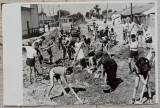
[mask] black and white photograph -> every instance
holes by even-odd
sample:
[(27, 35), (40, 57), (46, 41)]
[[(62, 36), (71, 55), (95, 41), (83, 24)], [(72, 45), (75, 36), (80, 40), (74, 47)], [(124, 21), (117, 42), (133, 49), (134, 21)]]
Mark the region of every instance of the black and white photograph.
[(122, 1), (120, 2), (80, 2), (76, 3), (70, 2), (55, 2), (34, 4), (27, 3), (21, 4), (22, 47), (22, 51), (23, 95), (23, 105), (26, 106), (49, 105), (84, 105), (88, 104), (95, 105), (107, 105), (150, 104), (154, 104), (157, 102), (156, 93), (157, 93), (156, 84), (158, 83), (156, 79), (157, 71), (157, 34), (156, 30), (157, 24), (157, 9), (155, 1), (145, 2), (136, 2), (132, 1), (128, 2)]

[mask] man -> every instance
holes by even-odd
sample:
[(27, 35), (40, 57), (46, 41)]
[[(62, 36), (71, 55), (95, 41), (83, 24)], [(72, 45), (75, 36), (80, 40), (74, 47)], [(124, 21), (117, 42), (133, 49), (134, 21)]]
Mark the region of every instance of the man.
[(137, 35), (133, 34), (131, 36), (131, 41), (129, 45), (130, 50), (129, 57), (128, 62), (129, 60), (129, 65), (130, 73), (132, 73), (132, 69), (131, 64), (133, 58), (134, 60), (134, 64), (138, 59), (138, 41), (136, 40), (136, 36)]
[(51, 36), (50, 39), (50, 41), (49, 39), (45, 48), (43, 48), (45, 51), (46, 49), (49, 55), (49, 64), (52, 64), (53, 62), (53, 47), (55, 44), (54, 45), (55, 41), (55, 37)]
[(103, 42), (104, 42), (102, 38), (100, 38), (98, 42), (96, 44), (96, 51), (100, 51), (103, 52), (104, 46)]
[(43, 36), (33, 42), (32, 45), (33, 48), (34, 46), (34, 45), (37, 41), (39, 45), (42, 46), (43, 41), (44, 43), (45, 37)]
[(127, 35), (128, 29), (128, 25), (124, 19), (123, 21), (122, 27), (123, 31), (123, 39), (126, 43), (127, 39)]
[(140, 79), (141, 81), (142, 79), (143, 84), (142, 91), (140, 97), (140, 102), (142, 102), (142, 100), (144, 93), (145, 88), (147, 88), (147, 90), (149, 98), (149, 102), (152, 103), (151, 92), (150, 86), (149, 83), (150, 75), (151, 65), (154, 58), (154, 55), (152, 51), (150, 49), (150, 51), (147, 56), (148, 57), (143, 57), (139, 58), (137, 62), (136, 63), (136, 67), (134, 69), (135, 74), (136, 72), (135, 81), (135, 85), (133, 91), (133, 93), (132, 102), (130, 103), (134, 104), (136, 100), (135, 99), (136, 93), (138, 89)]
[(67, 32), (66, 42), (66, 46), (65, 44), (66, 48), (69, 58), (69, 60), (72, 60), (71, 55), (72, 53), (71, 49), (72, 51), (72, 45), (73, 47), (72, 42), (72, 36), (68, 33)]
[(48, 24), (48, 30), (50, 33), (50, 24)]
[[(32, 45), (33, 48), (34, 46), (34, 45), (37, 41), (40, 47), (41, 46), (42, 46), (43, 41), (44, 43), (45, 37), (43, 36), (33, 42)], [(39, 62), (41, 65), (43, 61), (43, 57), (40, 51), (40, 48), (35, 49), (37, 50), (37, 54), (39, 55)]]
[[(24, 46), (22, 47), (24, 51), (25, 49), (27, 53), (26, 57), (27, 55), (26, 63), (29, 67), (29, 81), (31, 85), (32, 83), (36, 81), (36, 70), (38, 72), (35, 66), (36, 58), (38, 57), (37, 52), (37, 48), (38, 50), (39, 46), (38, 42), (35, 42), (34, 45), (34, 47), (30, 46)], [(31, 78), (32, 79), (32, 73), (34, 78), (33, 79), (35, 81), (32, 82)]]
[(59, 66), (57, 67), (55, 67), (51, 69), (49, 74), (50, 78), (50, 87), (47, 94), (48, 98), (50, 95), (50, 93), (52, 89), (54, 86), (54, 79), (56, 79), (60, 87), (64, 94), (65, 95), (69, 96), (66, 92), (63, 86), (62, 87), (62, 82), (70, 88), (72, 88), (68, 85), (66, 76), (71, 75), (71, 74), (73, 71), (73, 67), (67, 67), (69, 68)]
[[(61, 42), (62, 44), (63, 55), (63, 59), (65, 62), (66, 53), (67, 53), (69, 52), (67, 52), (70, 41), (69, 38), (67, 38), (65, 34), (64, 36), (63, 34)], [(69, 54), (69, 59), (71, 59), (71, 55)]]
[[(103, 71), (102, 73), (104, 77), (105, 74), (107, 74), (107, 79), (104, 80), (106, 80), (108, 85), (110, 86), (110, 90), (112, 91), (115, 90), (116, 86), (116, 78), (117, 68), (118, 66), (114, 59), (110, 58), (111, 57), (107, 54), (109, 53), (105, 53), (100, 57), (99, 55), (100, 59), (98, 63), (98, 67), (102, 65)], [(97, 59), (99, 59), (98, 57)]]
[(90, 38), (86, 38), (86, 36), (85, 35), (81, 36), (83, 37), (83, 40), (86, 47), (87, 55), (89, 53), (90, 49), (91, 39)]

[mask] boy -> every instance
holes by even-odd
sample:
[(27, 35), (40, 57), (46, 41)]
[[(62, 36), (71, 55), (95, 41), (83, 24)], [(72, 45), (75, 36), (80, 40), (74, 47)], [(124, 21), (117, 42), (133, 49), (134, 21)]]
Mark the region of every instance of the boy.
[(53, 62), (53, 51), (52, 53), (53, 49), (52, 48), (55, 44), (54, 45), (55, 39), (56, 38), (52, 36), (48, 42), (47, 43), (46, 48), (43, 48), (45, 51), (46, 49), (49, 55), (49, 64), (52, 64)]
[(131, 104), (134, 104), (136, 100), (135, 99), (137, 89), (138, 89), (139, 82), (141, 79), (143, 83), (143, 87), (142, 92), (140, 98), (140, 102), (142, 102), (142, 100), (145, 88), (147, 88), (147, 90), (149, 98), (149, 102), (152, 103), (151, 92), (151, 90), (149, 84), (150, 72), (151, 68), (151, 64), (154, 58), (154, 55), (152, 51), (150, 49), (150, 51), (147, 56), (148, 57), (143, 57), (139, 58), (139, 59), (136, 63), (136, 67), (134, 69), (135, 74), (136, 72), (135, 82), (135, 86), (133, 92), (133, 96)]
[(54, 77), (56, 79), (62, 90), (64, 94), (65, 95), (69, 96), (66, 92), (63, 86), (62, 87), (62, 82), (70, 88), (70, 87), (67, 82), (66, 76), (68, 75), (72, 75), (71, 74), (73, 71), (73, 67), (67, 67), (69, 68), (59, 66), (57, 67), (55, 67), (51, 69), (49, 74), (50, 78), (50, 82), (51, 84), (48, 92), (47, 95), (49, 97), (51, 91), (54, 86)]
[[(42, 46), (42, 44), (45, 39), (45, 37), (43, 35), (42, 37), (36, 40), (32, 43), (32, 47), (34, 47), (34, 45), (36, 42), (40, 45), (38, 46)], [(42, 64), (43, 58), (43, 57), (39, 49), (39, 48), (36, 49), (38, 56), (39, 54), (39, 63)]]
[(116, 39), (116, 35), (117, 37), (115, 30), (114, 32), (114, 28), (111, 28), (110, 35), (110, 37), (111, 45), (115, 45)]
[(132, 34), (131, 37), (131, 41), (129, 45), (130, 51), (129, 56), (129, 60), (128, 58), (129, 64), (128, 62), (129, 66), (130, 72), (131, 74), (132, 72), (131, 64), (132, 60), (133, 57), (135, 63), (138, 59), (138, 40), (137, 42), (135, 34)]
[[(34, 47), (30, 46), (24, 46), (21, 48), (26, 49), (27, 54), (26, 57), (27, 55), (26, 63), (29, 67), (29, 81), (31, 85), (34, 81), (35, 83), (36, 77), (36, 72), (37, 70), (35, 66), (35, 61), (36, 57), (38, 57), (36, 49), (40, 48), (39, 47), (39, 46), (38, 42), (35, 42), (34, 45)], [(32, 79), (34, 80), (32, 83), (31, 77), (33, 73), (34, 78)]]

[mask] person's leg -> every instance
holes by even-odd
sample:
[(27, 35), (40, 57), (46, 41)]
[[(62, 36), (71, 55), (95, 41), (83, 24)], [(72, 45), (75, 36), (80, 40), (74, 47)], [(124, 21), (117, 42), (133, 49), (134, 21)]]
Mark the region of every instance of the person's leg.
[(58, 78), (58, 83), (60, 87), (64, 94), (64, 95), (68, 95), (65, 90), (63, 86), (62, 85), (62, 81), (59, 79)]
[(35, 83), (36, 79), (36, 74), (35, 67), (31, 67), (33, 78), (33, 83)]
[(69, 60), (73, 59), (71, 57), (71, 48), (69, 46), (67, 51), (69, 58)]
[(49, 97), (50, 93), (54, 86), (54, 78), (50, 72), (50, 86), (48, 90), (47, 96)]
[(58, 43), (58, 47), (60, 51), (61, 48), (61, 38), (59, 38)]
[(135, 78), (135, 85), (133, 91), (132, 104), (136, 103), (135, 102), (136, 93), (138, 89), (139, 83), (140, 78), (137, 76)]
[(66, 48), (65, 47), (61, 48), (63, 49), (63, 60), (65, 61), (66, 52)]
[(30, 66), (29, 67), (29, 78), (28, 76), (29, 80), (29, 83), (32, 84), (32, 80), (31, 82), (32, 78), (32, 70)]
[(131, 64), (132, 58), (129, 57), (128, 60), (129, 69), (130, 73), (129, 71), (130, 74), (132, 72), (132, 68)]
[(148, 93), (149, 99), (149, 103), (152, 103), (151, 90), (149, 82), (149, 78), (147, 84), (148, 85), (146, 85)]

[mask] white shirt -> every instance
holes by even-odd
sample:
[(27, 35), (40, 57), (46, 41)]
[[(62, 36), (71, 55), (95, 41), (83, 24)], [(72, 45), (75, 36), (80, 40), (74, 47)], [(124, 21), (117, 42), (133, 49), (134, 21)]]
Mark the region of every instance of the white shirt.
[(130, 44), (130, 50), (133, 51), (138, 51), (138, 41), (133, 41), (135, 42), (131, 41)]
[(22, 47), (26, 48), (27, 52), (27, 56), (26, 54), (27, 58), (31, 58), (32, 59), (36, 57), (37, 55), (37, 51), (31, 46), (24, 46)]
[(128, 30), (128, 24), (126, 23), (124, 24), (122, 24), (123, 31), (124, 30)]
[(145, 37), (150, 37), (151, 33), (151, 31), (148, 27), (147, 32), (145, 29), (144, 32)]
[(133, 28), (135, 24), (134, 22), (130, 23), (129, 24), (129, 30), (130, 32)]

